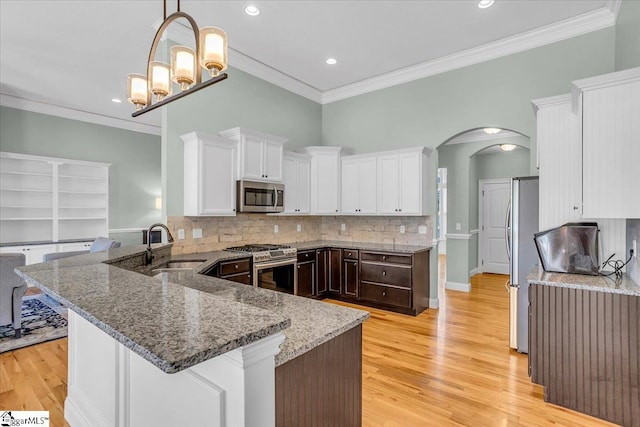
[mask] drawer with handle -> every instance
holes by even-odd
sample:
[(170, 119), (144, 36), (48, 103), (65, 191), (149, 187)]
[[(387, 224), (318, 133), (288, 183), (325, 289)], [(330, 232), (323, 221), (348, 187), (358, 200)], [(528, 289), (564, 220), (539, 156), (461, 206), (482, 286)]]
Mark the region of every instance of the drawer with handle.
[(219, 269), (219, 273), (221, 277), (229, 275), (234, 275), (239, 273), (248, 272), (250, 271), (250, 259), (244, 259), (238, 260), (228, 261), (220, 263)]
[(297, 261), (298, 263), (315, 260), (316, 252), (315, 248), (314, 250), (301, 251), (297, 253)]
[(409, 288), (412, 286), (411, 279), (411, 266), (403, 266), (373, 263), (361, 262), (361, 280), (398, 286)]
[(358, 260), (359, 255), (359, 251), (358, 250), (350, 249), (343, 249), (343, 259), (347, 259)]
[(401, 307), (411, 307), (411, 290), (392, 287), (390, 286), (379, 285), (363, 282), (360, 283), (359, 298), (362, 300)]
[(227, 280), (247, 285), (252, 285), (252, 278), (250, 273), (243, 273), (241, 274), (226, 276), (225, 275), (224, 279)]
[(383, 253), (374, 252), (362, 251), (361, 256), (361, 261), (370, 261), (377, 262), (392, 263), (410, 265), (412, 264), (412, 259), (411, 255), (403, 255)]

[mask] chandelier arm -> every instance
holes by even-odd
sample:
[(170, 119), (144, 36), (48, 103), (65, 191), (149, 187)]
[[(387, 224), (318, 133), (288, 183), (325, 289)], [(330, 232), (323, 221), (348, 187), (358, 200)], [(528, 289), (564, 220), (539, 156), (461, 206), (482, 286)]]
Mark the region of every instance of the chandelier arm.
[[(196, 76), (196, 84), (201, 83), (202, 79), (200, 70), (199, 70), (197, 61), (198, 61), (200, 50), (199, 29), (194, 19), (189, 14), (178, 11), (166, 18), (158, 30), (154, 38), (147, 64), (147, 81), (149, 82), (151, 78), (150, 73), (150, 63), (154, 60), (157, 46), (166, 28), (174, 21), (179, 18), (184, 18), (188, 20), (193, 30), (195, 41), (195, 47), (196, 63), (194, 67)], [(150, 91), (147, 91), (147, 106), (151, 106), (152, 96)]]

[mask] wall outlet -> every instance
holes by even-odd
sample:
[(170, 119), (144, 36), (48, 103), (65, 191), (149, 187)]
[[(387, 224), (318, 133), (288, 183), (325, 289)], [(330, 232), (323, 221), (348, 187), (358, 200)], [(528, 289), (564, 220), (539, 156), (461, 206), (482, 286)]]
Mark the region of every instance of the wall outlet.
[(461, 229), (461, 223), (456, 223), (455, 227), (457, 231), (460, 231)]
[(346, 224), (342, 223), (344, 224), (341, 224), (341, 231), (346, 231)]
[(301, 224), (297, 224), (296, 228), (297, 232), (301, 232), (302, 231), (302, 227)]
[(274, 233), (278, 233), (279, 232), (279, 228), (278, 225), (274, 225)]
[(181, 240), (185, 239), (185, 230), (183, 229), (179, 229), (178, 232), (178, 239)]
[(427, 234), (427, 226), (421, 225), (423, 226), (419, 226), (418, 230), (419, 234)]
[(197, 228), (192, 230), (192, 235), (194, 239), (201, 238), (203, 237), (202, 229), (201, 228)]
[(405, 233), (406, 231), (406, 227), (403, 225), (401, 225), (399, 231), (401, 233)]

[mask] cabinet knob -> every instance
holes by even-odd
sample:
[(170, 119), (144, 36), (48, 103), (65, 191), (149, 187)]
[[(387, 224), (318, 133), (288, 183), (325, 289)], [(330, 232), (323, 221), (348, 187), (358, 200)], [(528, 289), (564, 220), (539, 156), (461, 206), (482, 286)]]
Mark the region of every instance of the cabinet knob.
[(306, 255), (307, 259), (309, 256), (308, 252)]
[(236, 270), (239, 269), (239, 266), (236, 264), (234, 267)]
[(386, 260), (387, 257), (384, 255), (382, 257), (383, 260)]
[(573, 210), (578, 210), (578, 207), (577, 206), (573, 206)]
[(338, 212), (338, 209), (336, 209), (335, 212)]
[(386, 274), (386, 271), (383, 271), (382, 274), (384, 276), (386, 276), (387, 272)]
[(300, 269), (300, 265), (298, 265), (297, 268)]
[(386, 291), (383, 291), (382, 294), (382, 296), (386, 296)]
[(399, 209), (400, 213), (402, 210), (403, 209)]
[(348, 256), (352, 256), (352, 253), (350, 252), (349, 251)]

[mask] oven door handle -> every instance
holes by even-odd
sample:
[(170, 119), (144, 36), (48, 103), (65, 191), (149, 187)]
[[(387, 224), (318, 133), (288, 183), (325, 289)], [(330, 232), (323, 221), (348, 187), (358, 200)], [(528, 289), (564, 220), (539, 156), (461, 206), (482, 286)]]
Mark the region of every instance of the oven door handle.
[(292, 265), (297, 266), (297, 258), (286, 258), (288, 259), (277, 260), (260, 263), (254, 263), (254, 271), (262, 269), (270, 268), (287, 265)]

